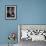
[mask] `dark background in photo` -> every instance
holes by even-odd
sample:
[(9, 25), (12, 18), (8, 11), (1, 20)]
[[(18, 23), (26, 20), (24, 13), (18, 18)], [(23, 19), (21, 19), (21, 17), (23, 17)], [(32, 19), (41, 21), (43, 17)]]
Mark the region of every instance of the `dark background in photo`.
[(13, 12), (15, 12), (15, 8), (13, 7), (7, 7), (7, 17), (15, 17), (15, 13)]

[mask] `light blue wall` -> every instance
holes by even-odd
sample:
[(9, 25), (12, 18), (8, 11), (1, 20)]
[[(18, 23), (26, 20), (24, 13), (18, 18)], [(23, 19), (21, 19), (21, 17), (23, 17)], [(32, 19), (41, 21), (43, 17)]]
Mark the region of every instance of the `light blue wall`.
[[(8, 39), (7, 39), (9, 32), (14, 32), (15, 31), (17, 35), (18, 30), (17, 29), (17, 25), (20, 24), (46, 24), (46, 0), (0, 0), (0, 44), (3, 43), (8, 43)], [(17, 19), (15, 20), (5, 20), (5, 5), (16, 5), (17, 7)], [(17, 39), (16, 42), (17, 44)]]

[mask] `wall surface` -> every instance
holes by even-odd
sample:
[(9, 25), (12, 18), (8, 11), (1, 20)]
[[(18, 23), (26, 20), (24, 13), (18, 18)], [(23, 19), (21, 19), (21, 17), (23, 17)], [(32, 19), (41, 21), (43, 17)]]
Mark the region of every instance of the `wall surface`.
[[(7, 39), (9, 32), (16, 32), (17, 35), (18, 30), (17, 26), (19, 25), (17, 24), (46, 24), (46, 0), (0, 0), (0, 44), (7, 44), (8, 43), (8, 39)], [(5, 20), (5, 5), (16, 5), (17, 7), (17, 19), (15, 20)], [(18, 39), (17, 37), (16, 42), (17, 43), (18, 43), (17, 39)]]

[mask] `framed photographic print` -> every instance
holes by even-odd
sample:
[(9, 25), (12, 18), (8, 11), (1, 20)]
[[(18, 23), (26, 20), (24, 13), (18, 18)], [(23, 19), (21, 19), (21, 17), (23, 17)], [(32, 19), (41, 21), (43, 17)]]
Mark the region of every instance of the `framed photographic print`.
[(8, 20), (15, 20), (16, 18), (16, 5), (5, 5), (6, 9), (5, 7), (5, 16), (6, 14), (5, 19)]

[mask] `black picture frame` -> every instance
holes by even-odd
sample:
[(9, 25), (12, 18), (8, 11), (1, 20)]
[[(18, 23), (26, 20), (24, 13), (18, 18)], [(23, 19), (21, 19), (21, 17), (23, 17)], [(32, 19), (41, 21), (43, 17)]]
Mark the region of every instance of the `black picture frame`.
[(17, 15), (16, 12), (17, 14), (16, 9), (16, 5), (5, 5), (5, 20), (16, 20), (17, 16)]

